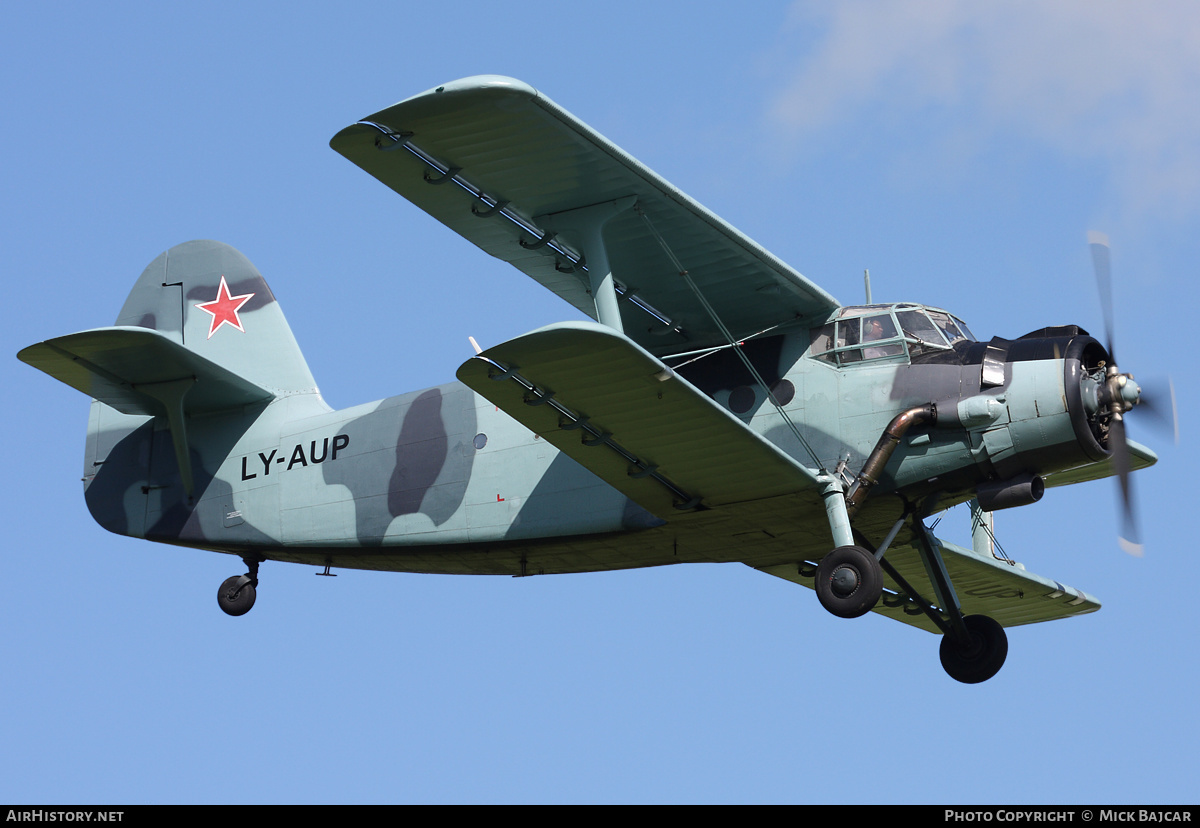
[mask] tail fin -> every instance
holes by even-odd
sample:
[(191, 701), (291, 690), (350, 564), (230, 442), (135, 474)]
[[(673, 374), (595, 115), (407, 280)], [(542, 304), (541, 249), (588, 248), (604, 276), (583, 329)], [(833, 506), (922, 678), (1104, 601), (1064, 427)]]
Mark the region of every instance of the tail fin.
[[(277, 397), (307, 395), (320, 400), (315, 382), (271, 290), (254, 266), (234, 248), (214, 241), (193, 241), (174, 247), (153, 260), (136, 282), (118, 317), (116, 326), (89, 330), (38, 343), (19, 352), (18, 358), (96, 399), (89, 424), (85, 477), (89, 507), (99, 523), (118, 533), (141, 535), (152, 511), (164, 515), (170, 490), (176, 490), (181, 507), (209, 484), (232, 444), (263, 408)], [(126, 496), (139, 486), (143, 495), (154, 489), (161, 507), (136, 516)], [(194, 415), (228, 412), (230, 416), (204, 417), (192, 423)], [(162, 444), (166, 425), (173, 450)], [(174, 468), (163, 455), (174, 455)]]
[(317, 392), (316, 384), (274, 296), (259, 272), (242, 254), (230, 246), (214, 241), (192, 241), (174, 247), (158, 256), (139, 277), (120, 313), (115, 325), (153, 329), (179, 343), (191, 351), (278, 396)]

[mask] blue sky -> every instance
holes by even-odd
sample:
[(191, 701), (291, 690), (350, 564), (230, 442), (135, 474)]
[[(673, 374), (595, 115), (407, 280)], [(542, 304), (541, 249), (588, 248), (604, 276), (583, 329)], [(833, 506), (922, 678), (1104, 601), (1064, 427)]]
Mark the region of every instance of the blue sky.
[[(0, 39), (2, 249), (9, 323), (3, 326), (5, 467), (0, 747), (0, 802), (790, 802), (1195, 803), (1196, 623), (1190, 607), (1200, 574), (1190, 523), (1196, 394), (1184, 368), (1194, 337), (1200, 247), (1200, 10), (1189, 2), (998, 2), (680, 4), (627, 2), (490, 4), (450, 1), (434, 5), (202, 4), (9, 5)], [(941, 673), (935, 637), (877, 618), (833, 619), (810, 592), (735, 564), (522, 579), (343, 572), (318, 581), (310, 568), (266, 563), (256, 610), (233, 620), (216, 608), (216, 585), (242, 569), (236, 558), (115, 537), (91, 522), (79, 484), (88, 401), (12, 357), (25, 344), (112, 322), (136, 276), (161, 250), (193, 238), (216, 238), (240, 248), (270, 281), (328, 402), (340, 408), (450, 380), (475, 339), (485, 346), (576, 314), (567, 304), (430, 219), (327, 148), (338, 129), (411, 94), (476, 73), (509, 74), (531, 83), (849, 305), (862, 299), (862, 268), (871, 268), (875, 299), (920, 301), (954, 310), (983, 338), (1067, 323), (1103, 330), (1084, 234), (1098, 228), (1112, 238), (1120, 366), (1143, 379), (1174, 377), (1184, 432), (1180, 446), (1134, 419), (1130, 435), (1156, 448), (1163, 460), (1136, 480), (1147, 557), (1127, 557), (1116, 547), (1115, 487), (1105, 481), (1049, 492), (1040, 504), (997, 515), (1001, 544), (1032, 570), (1099, 596), (1104, 609), (1084, 618), (1011, 630), (1008, 663), (993, 681), (968, 688)], [(952, 541), (970, 537), (961, 508), (938, 527)]]

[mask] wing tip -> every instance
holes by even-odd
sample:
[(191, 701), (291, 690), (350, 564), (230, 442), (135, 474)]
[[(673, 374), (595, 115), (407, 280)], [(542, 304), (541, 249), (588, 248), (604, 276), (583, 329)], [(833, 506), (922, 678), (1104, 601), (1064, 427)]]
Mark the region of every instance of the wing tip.
[(421, 109), (426, 105), (431, 104), (442, 106), (447, 99), (484, 94), (508, 93), (521, 97), (535, 98), (539, 96), (538, 90), (523, 81), (508, 76), (491, 74), (481, 74), (450, 81), (402, 100), (366, 119), (371, 120), (402, 107), (407, 110), (415, 106)]

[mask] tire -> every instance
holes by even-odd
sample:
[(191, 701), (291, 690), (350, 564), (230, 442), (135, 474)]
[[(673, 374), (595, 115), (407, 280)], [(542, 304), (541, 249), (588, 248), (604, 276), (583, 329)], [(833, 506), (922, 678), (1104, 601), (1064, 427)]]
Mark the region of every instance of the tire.
[(865, 614), (875, 606), (881, 597), (883, 584), (881, 567), (873, 555), (858, 546), (843, 546), (832, 551), (820, 561), (814, 584), (820, 602), (825, 609), (837, 617), (854, 618)]
[(1007, 636), (1002, 626), (990, 617), (982, 615), (971, 615), (963, 619), (971, 639), (970, 644), (963, 646), (958, 644), (951, 635), (944, 635), (940, 647), (940, 657), (943, 668), (951, 677), (960, 682), (970, 684), (980, 683), (993, 677), (1001, 668), (1005, 662), (1008, 650)]
[(256, 591), (249, 577), (245, 575), (228, 577), (221, 585), (218, 592), (218, 604), (225, 613), (231, 616), (241, 616), (248, 612), (254, 605), (256, 598)]

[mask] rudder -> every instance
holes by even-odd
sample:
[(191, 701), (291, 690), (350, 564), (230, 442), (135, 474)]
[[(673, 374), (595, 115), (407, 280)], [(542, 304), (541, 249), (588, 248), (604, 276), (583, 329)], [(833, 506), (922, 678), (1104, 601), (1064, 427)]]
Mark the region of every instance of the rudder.
[(237, 250), (216, 241), (195, 241), (176, 246), (158, 256), (138, 278), (113, 326), (76, 333), (39, 343), (22, 350), (17, 357), (93, 398), (85, 459), (85, 494), (90, 511), (102, 526), (120, 534), (183, 540), (195, 532), (195, 506), (201, 497), (212, 497), (216, 471), (240, 437), (264, 409), (280, 397), (328, 411), (273, 293), (255, 267)]

